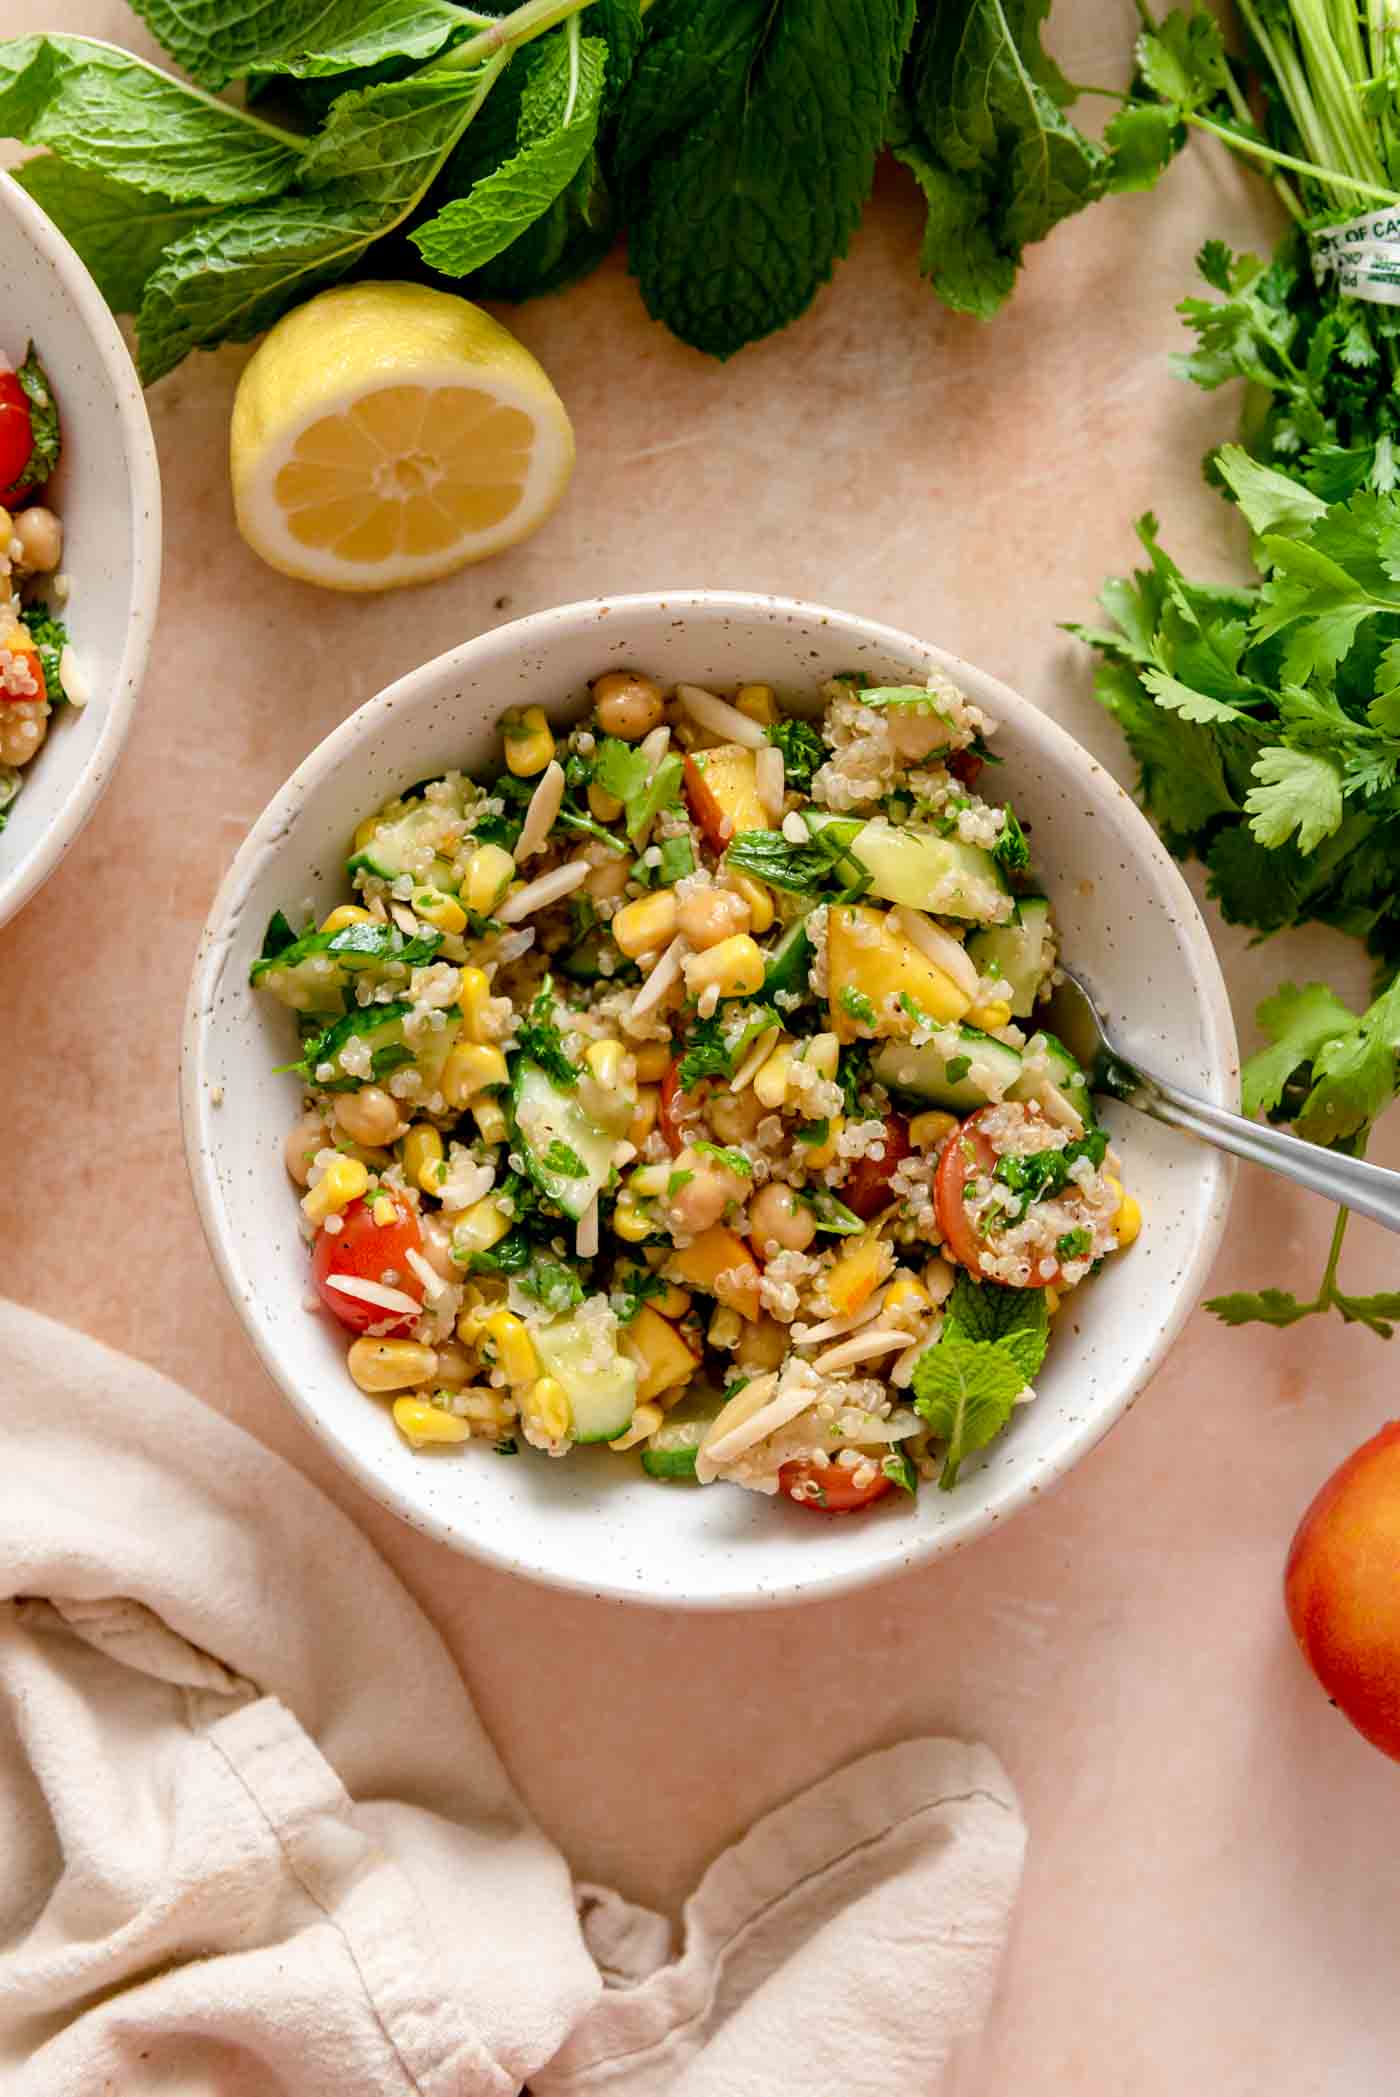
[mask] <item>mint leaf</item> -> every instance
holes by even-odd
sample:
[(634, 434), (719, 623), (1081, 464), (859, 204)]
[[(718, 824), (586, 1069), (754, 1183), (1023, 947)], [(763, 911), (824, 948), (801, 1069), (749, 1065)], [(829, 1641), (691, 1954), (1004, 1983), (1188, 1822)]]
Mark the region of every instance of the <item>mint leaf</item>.
[(239, 75), (260, 70), (307, 76), (376, 65), (390, 58), (427, 59), (467, 26), (460, 10), (442, 0), (278, 0), (274, 8), (264, 0), (132, 0), (135, 9), (170, 55), (204, 87), (217, 91)]
[(615, 151), (629, 229), (630, 260), (649, 311), (696, 348), (724, 357), (799, 316), (846, 249), (869, 191), (915, 9), (911, 0), (657, 0), (620, 115)]
[(745, 831), (737, 834), (729, 843), (725, 857), (729, 866), (792, 893), (813, 894), (831, 879), (834, 863), (832, 855), (817, 841), (803, 845), (791, 845), (780, 831)]
[(600, 39), (580, 37), (577, 17), (549, 38), (545, 60), (536, 66), (521, 101), (518, 149), (492, 171), (478, 179), (466, 195), (455, 197), (409, 237), (430, 266), (448, 275), (463, 276), (479, 268), (506, 248), (551, 207), (573, 181), (594, 149), (602, 103), (608, 46)]
[(26, 488), (40, 489), (56, 470), (61, 456), (62, 442), (58, 405), (32, 340), (15, 375), (28, 403), (30, 414), (32, 448), (21, 477)]
[(1043, 1289), (1017, 1290), (990, 1283), (979, 1283), (959, 1272), (945, 1309), (944, 1337), (1004, 1346), (1012, 1354), (1026, 1384), (1032, 1383), (1044, 1361), (1049, 1339), (1049, 1316)]
[(1262, 845), (1277, 846), (1296, 834), (1299, 847), (1306, 854), (1340, 826), (1343, 815), (1342, 783), (1336, 768), (1323, 757), (1278, 745), (1261, 751), (1252, 768), (1259, 783), (1244, 797), (1252, 832)]
[(39, 155), (10, 172), (62, 231), (92, 274), (102, 294), (116, 313), (133, 313), (138, 308), (145, 283), (168, 245), (212, 216), (215, 208), (203, 202), (179, 204), (144, 192), (50, 155)]
[(917, 179), (928, 212), (919, 255), (919, 268), (941, 300), (954, 311), (985, 319), (991, 318), (1010, 295), (1016, 280), (1017, 260), (1000, 249), (989, 221), (986, 200), (978, 185), (943, 165), (906, 116), (900, 122), (897, 117), (890, 141), (894, 157)]
[(297, 177), (304, 156), (300, 142), (287, 133), (188, 88), (156, 68), (110, 46), (78, 37), (37, 35), (0, 43), (0, 134), (51, 148), (74, 166), (160, 198), (226, 205), (265, 200), (286, 188)]
[(907, 1453), (902, 1450), (895, 1450), (883, 1457), (881, 1468), (884, 1475), (899, 1489), (913, 1496), (917, 1494), (919, 1479), (918, 1471)]
[(1250, 1115), (1267, 1114), (1278, 1105), (1288, 1082), (1300, 1068), (1312, 1064), (1323, 1047), (1331, 1040), (1352, 1031), (1358, 1018), (1324, 983), (1313, 982), (1301, 987), (1287, 981), (1258, 1007), (1257, 1024), (1270, 1036), (1270, 1046), (1250, 1057), (1243, 1067), (1241, 1090), (1243, 1112)]
[(170, 245), (145, 287), (139, 317), (141, 372), (147, 383), (171, 369), (191, 350), (227, 339), (246, 340), (265, 329), (292, 305), (343, 276), (370, 244), (402, 221), (420, 200), (490, 90), (498, 69), (489, 63), (469, 71), (419, 76), (341, 95), (305, 157), (304, 180), (309, 193), (215, 218)]
[(945, 1447), (940, 1487), (949, 1491), (955, 1486), (961, 1465), (967, 1456), (986, 1445), (1007, 1426), (1014, 1403), (1027, 1381), (1012, 1351), (998, 1344), (946, 1335), (922, 1354), (915, 1364), (912, 1378), (916, 1409)]

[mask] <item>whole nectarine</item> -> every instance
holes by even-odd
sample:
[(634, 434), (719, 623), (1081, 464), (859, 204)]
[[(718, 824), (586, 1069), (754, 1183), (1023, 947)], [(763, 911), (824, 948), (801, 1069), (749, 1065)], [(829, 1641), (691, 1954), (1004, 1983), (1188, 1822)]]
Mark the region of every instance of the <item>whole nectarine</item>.
[(1392, 1421), (1359, 1448), (1328, 1479), (1305, 1512), (1291, 1545), (1283, 1579), (1287, 1611), (1301, 1650), (1326, 1693), (1363, 1736), (1391, 1757), (1400, 1759), (1400, 1421)]

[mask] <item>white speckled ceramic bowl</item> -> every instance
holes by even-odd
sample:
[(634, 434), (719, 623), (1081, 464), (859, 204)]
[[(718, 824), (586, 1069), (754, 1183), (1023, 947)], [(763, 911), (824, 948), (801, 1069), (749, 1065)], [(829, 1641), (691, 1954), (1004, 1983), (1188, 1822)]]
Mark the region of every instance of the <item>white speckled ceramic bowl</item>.
[(115, 320), (79, 257), (23, 189), (0, 172), (0, 280), (5, 286), (2, 346), (15, 363), (32, 337), (40, 352), (60, 406), (65, 449), (49, 498), (64, 522), (63, 566), (73, 589), (65, 615), (90, 697), (86, 707), (60, 710), (42, 750), (25, 770), (25, 782), (0, 836), (0, 925), (37, 892), (90, 817), (114, 770), (140, 689), (156, 618), (161, 562), (161, 499), (156, 453), (139, 381)]
[(182, 1100), (185, 1146), (205, 1229), (220, 1272), (262, 1358), (300, 1413), (370, 1493), (443, 1543), (524, 1575), (597, 1595), (670, 1607), (750, 1607), (824, 1596), (961, 1548), (1047, 1489), (1107, 1432), (1157, 1368), (1200, 1293), (1224, 1225), (1232, 1168), (1220, 1155), (1124, 1109), (1107, 1108), (1147, 1219), (1138, 1246), (1075, 1296), (1061, 1317), (1037, 1397), (948, 1493), (892, 1496), (865, 1516), (831, 1520), (734, 1488), (665, 1486), (606, 1451), (577, 1451), (564, 1461), (498, 1458), (483, 1445), (416, 1456), (396, 1434), (386, 1405), (362, 1396), (347, 1377), (342, 1330), (304, 1308), (310, 1274), (281, 1148), (298, 1103), (295, 1081), (272, 1072), (294, 1052), (291, 1015), (246, 987), (271, 912), (313, 901), (318, 914), (343, 896), (345, 843), (361, 817), (404, 786), (452, 766), (477, 767), (493, 758), (495, 720), (508, 704), (529, 700), (564, 720), (580, 712), (589, 678), (620, 665), (723, 689), (753, 679), (795, 696), (847, 667), (899, 682), (944, 668), (999, 722), (1004, 788), (1032, 829), (1034, 855), (1054, 901), (1066, 952), (1098, 990), (1126, 1048), (1218, 1103), (1236, 1100), (1236, 1046), (1224, 985), (1205, 927), (1175, 866), (1128, 795), (1061, 729), (992, 677), (904, 633), (800, 602), (703, 590), (581, 602), (503, 626), (424, 666), (363, 707), (308, 757), (252, 829), (216, 899), (194, 969), (184, 1037)]

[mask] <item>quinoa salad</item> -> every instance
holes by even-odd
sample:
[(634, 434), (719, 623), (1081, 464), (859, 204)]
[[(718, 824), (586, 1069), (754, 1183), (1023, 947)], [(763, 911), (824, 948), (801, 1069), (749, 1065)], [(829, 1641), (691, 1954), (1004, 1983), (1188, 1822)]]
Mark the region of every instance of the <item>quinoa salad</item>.
[(424, 1452), (479, 1440), (503, 1457), (602, 1443), (656, 1479), (729, 1483), (830, 1515), (910, 1500), (923, 1481), (947, 1487), (1030, 1399), (1064, 1298), (1136, 1237), (1141, 1223), (1080, 1068), (1036, 1017), (1057, 973), (1055, 925), (1014, 810), (981, 797), (994, 724), (941, 673), (910, 687), (842, 675), (810, 695), (663, 687), (639, 671), (598, 676), (586, 719), (565, 733), (536, 706), (504, 716), (499, 775), (422, 782), (360, 824), (346, 860), (351, 899), (300, 927), (276, 914), (251, 982), (296, 1013), (301, 1110), (284, 1142), (311, 1264), (307, 1309), (344, 1327), (353, 1383), (387, 1402), (401, 1435)]
[(63, 541), (61, 520), (43, 498), (62, 451), (60, 417), (45, 371), (31, 342), (21, 365), (12, 367), (0, 349), (0, 831), (22, 785), (24, 768), (39, 754), (55, 710), (83, 698), (64, 623), (52, 608), (67, 600), (67, 581), (60, 571)]

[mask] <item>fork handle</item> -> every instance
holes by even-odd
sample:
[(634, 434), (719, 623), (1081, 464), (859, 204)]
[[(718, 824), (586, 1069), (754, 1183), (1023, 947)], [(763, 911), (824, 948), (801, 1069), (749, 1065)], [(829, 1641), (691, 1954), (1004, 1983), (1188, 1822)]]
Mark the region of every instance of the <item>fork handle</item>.
[(1198, 1098), (1161, 1079), (1135, 1068), (1138, 1085), (1129, 1095), (1129, 1103), (1157, 1119), (1183, 1129), (1224, 1150), (1280, 1174), (1344, 1207), (1360, 1212), (1392, 1230), (1400, 1230), (1400, 1172), (1320, 1147), (1265, 1124), (1258, 1123)]

